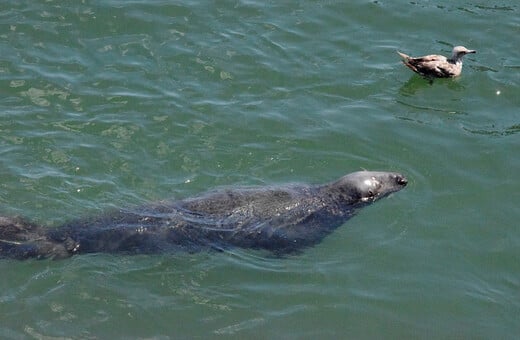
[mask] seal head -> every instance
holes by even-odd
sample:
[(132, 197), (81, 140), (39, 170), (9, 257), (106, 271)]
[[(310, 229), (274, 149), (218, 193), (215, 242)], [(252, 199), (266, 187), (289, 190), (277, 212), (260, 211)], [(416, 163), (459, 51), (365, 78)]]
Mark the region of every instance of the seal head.
[(393, 172), (363, 171), (359, 171), (344, 176), (327, 186), (332, 192), (338, 192), (345, 204), (352, 205), (364, 205), (369, 204), (403, 188), (407, 185), (407, 181), (406, 177), (399, 173)]

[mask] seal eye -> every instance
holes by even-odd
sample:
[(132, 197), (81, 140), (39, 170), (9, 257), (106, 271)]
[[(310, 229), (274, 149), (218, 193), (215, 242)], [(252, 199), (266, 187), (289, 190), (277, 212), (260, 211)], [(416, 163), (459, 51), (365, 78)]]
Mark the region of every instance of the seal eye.
[(371, 197), (375, 196), (374, 195), (374, 194), (373, 190), (369, 189), (371, 190), (368, 190), (368, 195)]

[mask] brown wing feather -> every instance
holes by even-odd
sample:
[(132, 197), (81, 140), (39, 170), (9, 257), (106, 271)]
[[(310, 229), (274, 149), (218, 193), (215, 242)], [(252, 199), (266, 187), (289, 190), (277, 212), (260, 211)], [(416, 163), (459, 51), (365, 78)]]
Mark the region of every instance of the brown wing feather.
[(447, 61), (446, 57), (438, 55), (428, 55), (420, 57), (411, 57), (401, 52), (397, 52), (403, 59), (403, 63), (409, 68), (413, 71), (419, 74), (424, 76), (445, 77), (450, 77), (454, 75), (450, 71), (439, 66), (438, 63)]

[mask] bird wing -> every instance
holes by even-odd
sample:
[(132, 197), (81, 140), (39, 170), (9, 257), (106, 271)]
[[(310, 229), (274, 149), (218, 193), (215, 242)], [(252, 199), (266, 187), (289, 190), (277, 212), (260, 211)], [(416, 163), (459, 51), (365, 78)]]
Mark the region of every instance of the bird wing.
[(438, 77), (443, 78), (447, 78), (457, 76), (458, 74), (453, 68), (451, 64), (446, 64), (448, 63), (442, 65), (438, 65), (435, 70), (437, 78)]
[(416, 57), (412, 57), (404, 58), (403, 63), (415, 72), (420, 74), (424, 76), (435, 77), (451, 77), (455, 75), (452, 69), (452, 65), (448, 61), (446, 57), (439, 55), (426, 55), (428, 56)]

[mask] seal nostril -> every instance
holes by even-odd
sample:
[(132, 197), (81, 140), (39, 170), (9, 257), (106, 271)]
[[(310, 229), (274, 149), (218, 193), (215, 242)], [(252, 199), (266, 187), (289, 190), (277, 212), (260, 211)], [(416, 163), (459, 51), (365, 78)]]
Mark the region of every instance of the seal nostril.
[(397, 183), (401, 185), (406, 185), (408, 181), (407, 180), (404, 176), (397, 176)]

